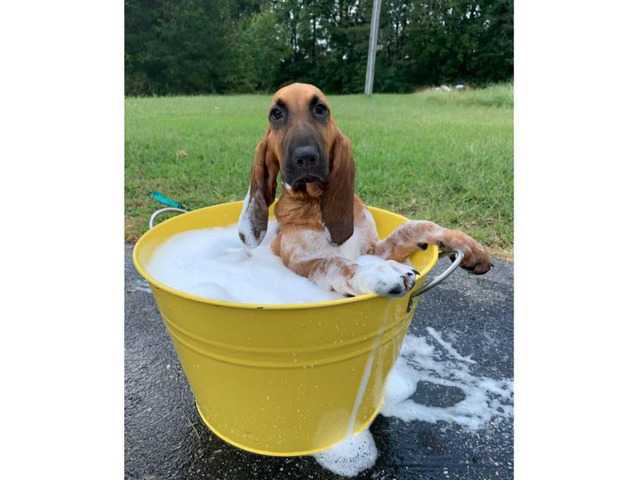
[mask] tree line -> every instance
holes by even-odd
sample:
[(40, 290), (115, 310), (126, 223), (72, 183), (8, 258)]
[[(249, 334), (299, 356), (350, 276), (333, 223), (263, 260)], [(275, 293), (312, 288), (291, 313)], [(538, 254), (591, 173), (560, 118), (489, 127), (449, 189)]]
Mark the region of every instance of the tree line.
[[(127, 95), (158, 95), (218, 93), (272, 92), (280, 86), (295, 81), (313, 83), (329, 94), (363, 92), (373, 0), (125, 0), (125, 91)], [(381, 7), (374, 88), (374, 92), (408, 92), (420, 87), (445, 83), (462, 83), (475, 86), (513, 80), (513, 0), (381, 0)]]

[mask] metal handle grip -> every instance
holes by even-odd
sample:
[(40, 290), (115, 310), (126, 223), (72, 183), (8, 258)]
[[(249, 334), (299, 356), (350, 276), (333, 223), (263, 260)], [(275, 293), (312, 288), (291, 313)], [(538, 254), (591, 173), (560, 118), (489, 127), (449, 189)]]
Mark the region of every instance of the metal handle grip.
[(170, 212), (185, 213), (187, 212), (187, 210), (179, 208), (167, 207), (168, 208), (163, 208), (156, 211), (151, 215), (149, 222), (149, 229), (153, 228), (156, 217), (164, 213)]
[(456, 250), (452, 252), (455, 256), (455, 257), (451, 265), (442, 273), (436, 277), (429, 283), (425, 285), (419, 290), (413, 293), (410, 298), (408, 303), (407, 312), (410, 312), (413, 306), (413, 302), (414, 298), (421, 295), (425, 293), (429, 290), (435, 287), (441, 283), (452, 274), (455, 269), (459, 266), (462, 261), (464, 257), (464, 253), (460, 250)]

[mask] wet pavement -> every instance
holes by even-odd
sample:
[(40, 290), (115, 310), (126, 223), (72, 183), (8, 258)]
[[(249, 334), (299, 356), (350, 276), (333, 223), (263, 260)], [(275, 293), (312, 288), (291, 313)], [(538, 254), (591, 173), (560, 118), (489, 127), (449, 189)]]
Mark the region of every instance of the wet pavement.
[[(242, 451), (225, 443), (210, 432), (200, 419), (192, 396), (147, 284), (136, 272), (131, 260), (132, 245), (126, 244), (125, 252), (125, 479), (329, 479), (345, 478), (325, 470), (311, 457), (278, 458), (262, 456)], [(370, 427), (379, 455), (374, 467), (352, 478), (373, 479), (513, 479), (513, 418), (498, 418), (479, 430), (473, 431), (454, 423), (405, 422), (379, 415)], [(459, 268), (445, 283), (430, 291), (420, 303), (410, 328), (410, 334), (425, 335), (427, 327), (432, 327), (463, 356), (471, 355), (475, 362), (472, 374), (494, 378), (513, 378), (513, 264), (494, 259), (495, 268), (482, 277), (471, 276)], [(447, 407), (461, 400), (462, 393), (457, 388), (421, 383), (413, 398), (429, 405)], [(433, 272), (440, 272), (450, 263), (445, 259), (437, 264)]]

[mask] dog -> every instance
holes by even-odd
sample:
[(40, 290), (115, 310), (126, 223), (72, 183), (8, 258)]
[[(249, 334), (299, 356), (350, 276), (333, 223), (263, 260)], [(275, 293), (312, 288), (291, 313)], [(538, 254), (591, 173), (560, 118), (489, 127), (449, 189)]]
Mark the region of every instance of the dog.
[[(490, 258), (483, 247), (463, 232), (447, 229), (429, 221), (408, 221), (383, 240), (378, 239), (375, 223), (364, 202), (354, 193), (355, 165), (349, 140), (338, 128), (325, 95), (314, 85), (296, 83), (279, 89), (274, 96), (269, 111), (269, 125), (255, 152), (249, 189), (243, 204), (238, 226), (240, 239), (250, 249), (261, 243), (266, 233), (270, 206), (275, 200), (278, 173), (284, 186), (274, 211), (280, 228), (270, 247), (289, 269), (322, 287), (350, 297), (370, 293), (391, 297), (404, 296), (414, 286), (418, 272), (403, 263), (412, 252), (434, 243), (444, 253), (459, 249), (465, 254), (461, 266), (474, 274), (485, 274), (491, 267)], [(387, 260), (378, 264), (359, 265), (354, 262), (362, 254), (375, 255)]]

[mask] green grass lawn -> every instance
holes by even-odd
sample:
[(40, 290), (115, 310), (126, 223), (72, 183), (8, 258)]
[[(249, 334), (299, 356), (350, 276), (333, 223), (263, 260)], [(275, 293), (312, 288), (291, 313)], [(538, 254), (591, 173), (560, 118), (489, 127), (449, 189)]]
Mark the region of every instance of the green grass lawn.
[[(375, 95), (369, 98), (359, 95), (329, 96), (334, 117), (342, 130), (351, 140), (357, 169), (356, 191), (367, 204), (391, 210), (415, 219), (429, 219), (447, 227), (462, 229), (489, 247), (496, 256), (510, 259), (513, 249), (513, 90), (511, 85), (501, 85), (479, 90), (444, 92), (430, 90), (408, 95)], [(133, 242), (146, 230), (149, 215), (161, 206), (147, 194), (155, 190), (194, 209), (209, 205), (243, 199), (247, 190), (254, 149), (265, 131), (270, 97), (261, 95), (129, 98), (125, 102), (126, 117), (125, 170), (125, 239)]]

